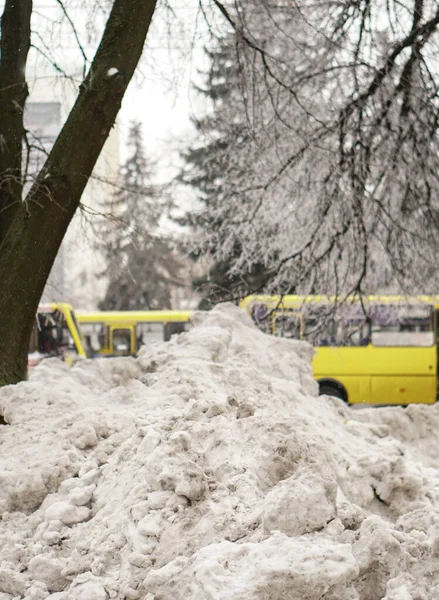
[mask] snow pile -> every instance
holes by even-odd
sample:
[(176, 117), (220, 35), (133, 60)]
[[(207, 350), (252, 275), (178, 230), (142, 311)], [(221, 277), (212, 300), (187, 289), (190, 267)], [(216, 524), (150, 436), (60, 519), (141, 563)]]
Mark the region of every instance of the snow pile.
[(304, 343), (268, 337), (253, 327), (248, 316), (233, 306), (223, 306), (198, 317), (198, 326), (168, 343), (158, 343), (142, 351), (140, 358), (87, 360), (71, 368), (51, 358), (35, 369), (31, 381), (0, 390), (0, 410), (9, 424), (0, 428), (0, 600), (106, 600), (111, 598), (133, 600), (355, 600), (415, 600), (439, 598), (439, 475), (437, 470), (439, 413), (435, 406), (353, 411), (336, 399), (317, 398), (310, 363), (312, 349)]

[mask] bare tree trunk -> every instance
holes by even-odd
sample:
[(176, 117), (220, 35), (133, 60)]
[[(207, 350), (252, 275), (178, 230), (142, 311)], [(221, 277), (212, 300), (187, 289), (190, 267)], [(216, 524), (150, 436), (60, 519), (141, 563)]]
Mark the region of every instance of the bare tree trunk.
[(25, 72), (27, 57), (30, 45), (30, 22), (32, 10), (32, 0), (23, 0), (18, 2), (7, 0), (1, 20), (0, 63), (0, 243), (4, 236), (14, 214), (22, 199), (22, 161), (23, 113), (28, 91), (25, 79)]
[(87, 77), (81, 86), (78, 98), (43, 168), (24, 202), (19, 203), (0, 243), (0, 385), (18, 382), (26, 376), (28, 344), (37, 306), (58, 250), (68, 226), (79, 204), (82, 193), (117, 115), (124, 93), (138, 63), (157, 0), (115, 0), (102, 39)]

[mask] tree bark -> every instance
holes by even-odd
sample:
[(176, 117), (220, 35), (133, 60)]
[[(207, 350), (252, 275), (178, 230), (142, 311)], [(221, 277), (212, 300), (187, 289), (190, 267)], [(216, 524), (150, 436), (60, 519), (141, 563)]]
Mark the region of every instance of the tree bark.
[(0, 244), (18, 206), (22, 199), (22, 161), (23, 113), (28, 91), (25, 79), (25, 72), (27, 57), (30, 45), (30, 22), (32, 10), (32, 0), (6, 0), (1, 22), (0, 59)]
[(115, 0), (100, 44), (89, 72), (81, 86), (77, 100), (44, 166), (24, 202), (19, 204), (0, 244), (0, 277), (2, 291), (0, 295), (0, 385), (18, 382), (26, 376), (28, 343), (39, 301), (58, 250), (68, 226), (79, 204), (82, 193), (118, 113), (124, 93), (138, 63), (157, 0)]

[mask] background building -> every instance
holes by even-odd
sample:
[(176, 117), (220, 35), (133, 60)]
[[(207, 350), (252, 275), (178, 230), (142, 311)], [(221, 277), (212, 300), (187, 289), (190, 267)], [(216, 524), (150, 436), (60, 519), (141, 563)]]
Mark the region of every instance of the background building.
[[(111, 133), (98, 160), (92, 177), (88, 183), (82, 198), (82, 210), (78, 211), (71, 223), (57, 257), (44, 292), (43, 301), (67, 301), (80, 308), (89, 309), (96, 308), (99, 301), (104, 295), (106, 286), (105, 269), (100, 253), (96, 248), (96, 213), (101, 212), (103, 203), (114, 191), (114, 186), (118, 184), (120, 159), (119, 138), (119, 127), (117, 123)], [(42, 71), (28, 75), (30, 94), (25, 111), (25, 126), (27, 130), (27, 146), (31, 149), (27, 163), (28, 189), (31, 185), (33, 177), (40, 169), (76, 99), (78, 87), (83, 78), (82, 73), (77, 73), (73, 70), (66, 76), (54, 76), (52, 70), (49, 74)]]

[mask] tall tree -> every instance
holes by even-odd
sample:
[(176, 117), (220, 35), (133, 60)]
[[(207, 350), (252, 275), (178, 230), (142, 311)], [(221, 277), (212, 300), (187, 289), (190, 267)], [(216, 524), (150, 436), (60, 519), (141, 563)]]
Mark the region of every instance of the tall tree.
[(106, 295), (100, 305), (101, 310), (170, 309), (172, 302), (172, 288), (179, 283), (179, 275), (181, 265), (171, 244), (164, 236), (159, 234), (159, 222), (168, 202), (163, 186), (155, 186), (151, 184), (151, 167), (145, 157), (140, 122), (134, 122), (130, 128), (127, 146), (129, 156), (121, 171), (121, 187), (115, 195), (110, 205), (105, 207), (105, 211), (111, 214), (113, 218), (103, 221), (99, 244), (104, 252), (107, 267), (106, 272), (109, 282)]
[[(204, 86), (193, 86), (208, 101), (209, 113), (199, 119), (192, 119), (198, 134), (198, 141), (183, 153), (185, 165), (178, 179), (195, 190), (200, 208), (179, 219), (180, 224), (186, 226), (192, 231), (216, 231), (222, 224), (223, 216), (217, 216), (225, 199), (226, 189), (224, 182), (243, 177), (241, 165), (233, 161), (233, 156), (239, 156), (249, 144), (249, 138), (252, 134), (246, 115), (245, 99), (242, 93), (242, 80), (235, 35), (229, 35), (215, 39), (212, 48), (206, 48), (205, 52), (210, 62), (210, 68), (204, 75)], [(246, 273), (235, 276), (230, 273), (231, 264), (242, 252), (241, 244), (237, 239), (224, 260), (214, 260), (218, 250), (214, 236), (207, 244), (194, 250), (191, 255), (194, 260), (202, 259), (205, 265), (204, 274), (195, 278), (192, 283), (202, 297), (200, 308), (209, 308), (211, 304), (238, 296), (248, 288), (257, 289), (266, 282), (266, 272), (261, 264), (253, 264)]]
[[(317, 290), (340, 293), (392, 290), (435, 292), (439, 283), (437, 264), (439, 213), (439, 75), (434, 61), (439, 52), (439, 9), (436, 0), (346, 0), (319, 3), (309, 0), (276, 3), (260, 0), (249, 3), (238, 0), (232, 5), (213, 0), (235, 33), (243, 101), (240, 115), (229, 111), (230, 124), (247, 119), (248, 135), (239, 152), (229, 153), (220, 185), (221, 202), (197, 215), (198, 221), (216, 226), (199, 228), (195, 251), (214, 247), (214, 261), (227, 263), (229, 276), (244, 279), (254, 266), (262, 264), (269, 274), (268, 291)], [(236, 243), (243, 251), (235, 254)]]
[(1, 283), (0, 306), (0, 385), (17, 382), (26, 376), (28, 344), (39, 300), (65, 232), (80, 202), (81, 195), (119, 110), (123, 96), (139, 60), (156, 4), (156, 0), (114, 0), (100, 43), (88, 72), (80, 87), (77, 99), (45, 163), (30, 190), (24, 199), (22, 173), (23, 111), (28, 93), (25, 77), (27, 57), (32, 38), (30, 23), (32, 14), (32, 0), (5, 0), (1, 22), (0, 61), (0, 276)]

